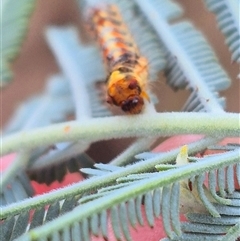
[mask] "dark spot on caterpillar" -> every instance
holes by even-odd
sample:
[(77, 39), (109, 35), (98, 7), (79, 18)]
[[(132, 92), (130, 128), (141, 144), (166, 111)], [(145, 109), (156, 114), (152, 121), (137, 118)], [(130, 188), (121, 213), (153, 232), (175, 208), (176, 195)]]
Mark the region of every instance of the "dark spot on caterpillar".
[(112, 23), (118, 26), (122, 24), (122, 22), (115, 19), (110, 19)]
[(128, 52), (124, 53), (124, 54), (120, 56), (119, 61), (123, 61), (124, 62), (128, 60), (133, 57), (133, 54)]
[(108, 55), (106, 57), (107, 61), (110, 61), (114, 58), (112, 56)]
[(123, 63), (127, 63), (125, 62), (129, 61), (129, 59), (133, 58), (133, 55), (130, 53), (126, 51), (128, 50), (122, 49), (122, 50), (126, 52), (124, 53), (120, 56), (119, 57), (112, 65), (113, 67), (117, 65), (118, 64)]
[(190, 180), (188, 183), (189, 190), (192, 191), (193, 189), (192, 182)]
[(139, 95), (141, 94), (141, 89), (137, 81), (135, 80), (131, 80), (129, 85), (128, 88), (132, 90), (135, 89), (136, 89)]
[(129, 112), (135, 114), (137, 114), (141, 112), (143, 104), (144, 104), (143, 99), (139, 96), (133, 96), (135, 97), (130, 97), (126, 100), (121, 103), (121, 107), (124, 112)]
[(123, 73), (133, 72), (132, 71), (132, 70), (126, 67), (122, 67), (118, 68), (119, 71)]
[(124, 62), (125, 63), (131, 65), (136, 65), (139, 63), (137, 62), (139, 61), (130, 59)]

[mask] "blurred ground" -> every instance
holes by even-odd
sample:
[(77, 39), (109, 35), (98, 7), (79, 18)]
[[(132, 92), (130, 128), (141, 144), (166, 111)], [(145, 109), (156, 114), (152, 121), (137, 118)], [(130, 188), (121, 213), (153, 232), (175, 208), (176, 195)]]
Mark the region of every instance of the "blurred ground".
[[(39, 0), (35, 11), (31, 20), (30, 29), (20, 55), (15, 62), (13, 67), (15, 75), (13, 82), (2, 91), (2, 113), (3, 113), (1, 126), (5, 124), (19, 103), (23, 101), (29, 96), (42, 91), (44, 87), (46, 78), (52, 74), (56, 73), (58, 69), (53, 57), (46, 44), (44, 38), (44, 30), (46, 26), (50, 24), (59, 25), (74, 23), (80, 28), (82, 22), (79, 14), (78, 7), (74, 0), (70, 0), (66, 1), (62, 0)], [(202, 31), (215, 50), (221, 63), (229, 74), (232, 80), (232, 86), (221, 94), (227, 98), (227, 111), (232, 112), (240, 112), (239, 92), (240, 94), (239, 82), (236, 78), (240, 67), (235, 63), (231, 63), (231, 56), (227, 47), (224, 43), (224, 38), (222, 34), (218, 29), (216, 25), (215, 16), (206, 9), (203, 1), (178, 0), (178, 2), (184, 6), (185, 12), (185, 17), (192, 20), (196, 27)], [(160, 79), (159, 86), (155, 86), (159, 94), (160, 102), (157, 107), (159, 111), (176, 111), (180, 110), (188, 95), (185, 91), (180, 91), (176, 93), (166, 86), (164, 79)], [(113, 155), (109, 150), (98, 150), (105, 152), (104, 155)], [(121, 148), (126, 145), (125, 141), (118, 143)]]

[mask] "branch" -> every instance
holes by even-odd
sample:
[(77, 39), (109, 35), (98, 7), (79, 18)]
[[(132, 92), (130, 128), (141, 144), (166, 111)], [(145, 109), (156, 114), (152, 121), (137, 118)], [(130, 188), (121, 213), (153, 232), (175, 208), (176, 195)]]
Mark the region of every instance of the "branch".
[[(81, 182), (62, 188), (55, 190), (45, 194), (46, 195), (37, 196), (33, 198), (24, 200), (24, 201), (12, 204), (2, 208), (0, 214), (0, 218), (5, 218), (10, 216), (15, 215), (21, 212), (53, 203), (58, 200), (62, 200), (68, 197), (73, 196), (80, 195), (91, 190), (96, 190), (111, 183), (115, 182), (118, 178), (127, 176), (131, 174), (148, 172), (154, 170), (157, 164), (166, 163), (170, 162), (176, 159), (176, 156), (179, 154), (180, 148), (177, 148), (170, 151), (161, 154), (147, 160), (141, 161), (134, 164), (121, 169), (116, 172), (110, 173), (103, 176), (92, 178), (94, 179), (88, 179), (83, 182)], [(188, 154), (192, 154), (204, 149), (216, 142), (216, 139), (212, 138), (204, 138), (188, 145), (189, 149)]]
[(239, 114), (233, 113), (223, 113), (219, 114), (203, 113), (172, 113), (162, 113), (131, 116), (121, 116), (101, 118), (97, 118), (83, 122), (72, 121), (27, 131), (22, 131), (19, 133), (11, 135), (2, 139), (1, 155), (25, 149), (32, 149), (41, 146), (51, 145), (58, 142), (71, 141), (75, 141), (79, 140), (92, 142), (102, 140), (107, 140), (115, 138), (142, 137), (146, 136), (150, 137), (167, 136), (182, 134), (199, 134), (222, 138), (228, 136), (240, 136), (239, 119)]

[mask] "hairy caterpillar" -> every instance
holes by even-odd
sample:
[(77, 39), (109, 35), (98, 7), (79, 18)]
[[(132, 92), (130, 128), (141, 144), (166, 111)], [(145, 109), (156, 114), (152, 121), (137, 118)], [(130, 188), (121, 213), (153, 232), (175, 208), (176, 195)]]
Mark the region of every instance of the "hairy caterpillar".
[(91, 17), (92, 25), (101, 49), (107, 69), (109, 73), (107, 80), (107, 102), (121, 107), (124, 112), (132, 114), (137, 114), (141, 112), (144, 106), (144, 99), (150, 100), (149, 99), (146, 89), (148, 73), (148, 64), (147, 59), (140, 55), (139, 51), (126, 25), (125, 24), (117, 7), (113, 5), (107, 5), (102, 8), (92, 10)]

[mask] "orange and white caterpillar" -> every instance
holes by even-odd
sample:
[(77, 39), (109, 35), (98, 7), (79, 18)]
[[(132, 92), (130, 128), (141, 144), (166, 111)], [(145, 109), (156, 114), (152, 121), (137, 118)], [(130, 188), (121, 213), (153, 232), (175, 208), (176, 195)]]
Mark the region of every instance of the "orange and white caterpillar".
[(135, 43), (126, 25), (125, 24), (117, 7), (113, 5), (107, 5), (103, 8), (93, 9), (91, 15), (91, 22), (102, 52), (107, 69), (109, 73), (107, 80), (107, 102), (121, 107), (124, 112), (132, 114), (138, 114), (143, 110), (144, 104), (144, 99), (149, 100), (146, 90), (147, 86), (148, 70), (148, 60), (141, 56)]

